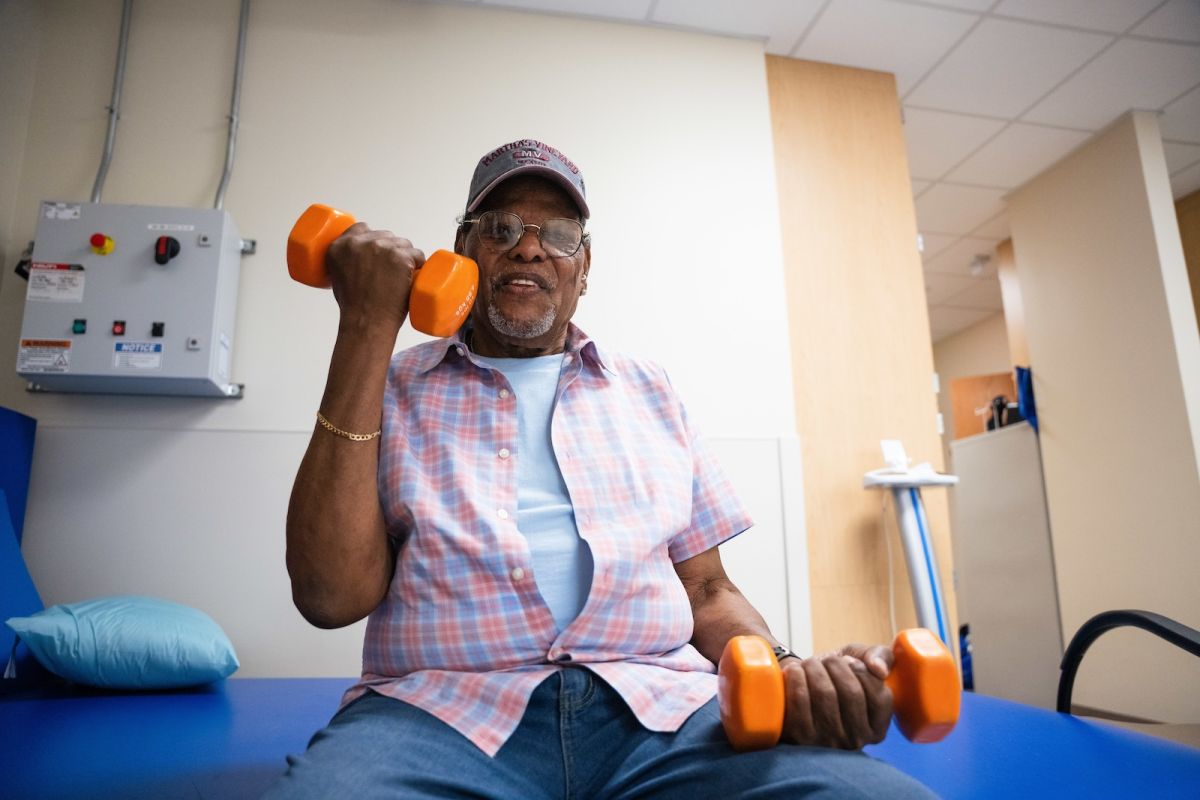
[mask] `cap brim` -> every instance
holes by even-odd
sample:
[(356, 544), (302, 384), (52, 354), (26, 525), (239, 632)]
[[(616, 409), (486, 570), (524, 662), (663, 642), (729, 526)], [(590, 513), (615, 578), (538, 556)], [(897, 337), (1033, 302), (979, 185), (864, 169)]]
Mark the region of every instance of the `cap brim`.
[(533, 164), (518, 166), (500, 175), (485, 186), (465, 209), (469, 213), (475, 211), (488, 195), (504, 181), (521, 174), (536, 173), (540, 176), (553, 181), (565, 190), (579, 208), (585, 220), (590, 218), (590, 211), (585, 199), (578, 189), (570, 180), (553, 168)]

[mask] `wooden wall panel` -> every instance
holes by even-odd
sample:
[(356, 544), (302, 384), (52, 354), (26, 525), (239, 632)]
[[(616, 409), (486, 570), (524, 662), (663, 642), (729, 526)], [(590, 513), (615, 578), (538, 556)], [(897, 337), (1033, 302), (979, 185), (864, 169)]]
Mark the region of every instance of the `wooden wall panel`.
[(954, 379), (950, 383), (953, 424), (953, 439), (960, 439), (986, 432), (987, 424), (991, 417), (990, 411), (982, 416), (977, 413), (980, 408), (990, 407), (993, 398), (1000, 395), (1006, 396), (1009, 402), (1017, 402), (1017, 396), (1013, 372), (1005, 372)]
[(998, 244), (996, 249), (998, 276), (1001, 287), (1006, 327), (1012, 365), (1028, 367), (1031, 363), (1025, 324), (1025, 314), (1016, 267), (1012, 239), (1006, 239)]
[[(880, 439), (901, 438), (912, 458), (942, 467), (943, 457), (936, 425), (936, 399), (932, 387), (933, 357), (899, 103), (893, 75), (779, 57), (766, 57), (786, 274), (798, 428), (803, 456), (815, 647), (823, 650), (854, 640), (891, 641), (887, 591), (887, 552), (882, 533), (881, 495), (862, 489), (862, 474), (881, 465)], [(954, 618), (947, 498), (941, 489), (924, 493), (943, 583)], [(916, 623), (899, 544), (894, 542), (898, 624), (903, 628)], [(894, 525), (886, 518), (887, 535), (895, 537)]]

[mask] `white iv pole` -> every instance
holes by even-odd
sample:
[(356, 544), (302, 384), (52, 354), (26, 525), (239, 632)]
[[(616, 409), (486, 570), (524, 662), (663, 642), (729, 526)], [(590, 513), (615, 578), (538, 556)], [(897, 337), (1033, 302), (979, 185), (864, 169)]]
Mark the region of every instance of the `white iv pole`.
[(904, 551), (919, 625), (933, 631), (953, 652), (956, 646), (949, 628), (949, 617), (937, 569), (936, 556), (933, 549), (928, 521), (919, 489), (929, 486), (952, 486), (958, 483), (958, 476), (936, 473), (928, 463), (909, 468), (903, 444), (897, 440), (882, 440), (881, 445), (887, 467), (866, 473), (863, 486), (869, 489), (889, 489), (892, 494), (900, 537)]

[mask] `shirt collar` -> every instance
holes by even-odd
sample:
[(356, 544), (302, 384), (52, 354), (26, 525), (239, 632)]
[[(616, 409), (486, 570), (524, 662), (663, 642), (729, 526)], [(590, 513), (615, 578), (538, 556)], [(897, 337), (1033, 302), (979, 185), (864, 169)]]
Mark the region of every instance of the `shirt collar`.
[[(475, 363), (465, 343), (465, 338), (467, 329), (465, 325), (452, 336), (433, 342), (420, 359), (417, 365), (417, 374), (425, 374), (449, 358), (465, 358)], [(576, 354), (585, 362), (590, 363), (614, 376), (616, 372), (611, 365), (611, 359), (605, 357), (596, 343), (581, 329), (573, 323), (568, 323), (565, 353)]]

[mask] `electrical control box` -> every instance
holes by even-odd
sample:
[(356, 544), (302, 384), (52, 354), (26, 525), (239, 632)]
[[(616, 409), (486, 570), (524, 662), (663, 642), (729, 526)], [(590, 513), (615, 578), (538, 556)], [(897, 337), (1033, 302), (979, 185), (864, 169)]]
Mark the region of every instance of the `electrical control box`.
[(243, 387), (230, 379), (236, 307), (243, 243), (230, 214), (222, 210), (59, 202), (42, 202), (31, 261), (16, 369), (34, 391), (240, 397)]

